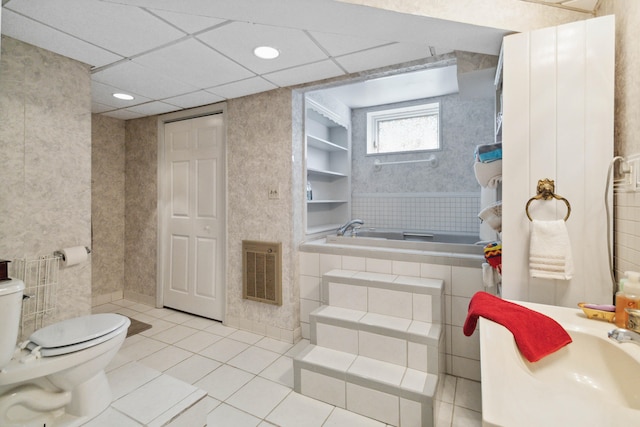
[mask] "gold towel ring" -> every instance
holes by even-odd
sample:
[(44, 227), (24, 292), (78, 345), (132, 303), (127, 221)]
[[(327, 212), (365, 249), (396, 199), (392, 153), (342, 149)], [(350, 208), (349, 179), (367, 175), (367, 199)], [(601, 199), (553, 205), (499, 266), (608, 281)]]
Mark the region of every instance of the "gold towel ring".
[(567, 213), (563, 221), (567, 221), (571, 213), (571, 207), (569, 201), (563, 197), (558, 195), (554, 194), (555, 186), (554, 181), (548, 179), (538, 180), (537, 191), (537, 195), (529, 199), (526, 205), (525, 210), (527, 216), (530, 221), (533, 221), (529, 213), (529, 207), (532, 201), (541, 199), (545, 200), (549, 200), (553, 198), (563, 201), (567, 207)]

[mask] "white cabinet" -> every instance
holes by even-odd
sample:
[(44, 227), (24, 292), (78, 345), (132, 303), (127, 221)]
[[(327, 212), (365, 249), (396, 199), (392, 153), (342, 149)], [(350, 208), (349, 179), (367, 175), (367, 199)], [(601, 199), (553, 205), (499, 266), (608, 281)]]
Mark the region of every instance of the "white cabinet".
[(307, 197), (306, 204), (306, 234), (320, 233), (336, 229), (350, 218), (350, 177), (351, 161), (350, 130), (349, 119), (340, 117), (309, 98), (305, 99), (306, 175), (311, 187), (311, 198)]
[[(615, 50), (615, 17), (611, 15), (507, 36), (504, 40), (504, 60), (503, 93), (504, 101), (503, 146), (503, 265), (503, 298), (574, 307), (578, 301), (611, 301), (611, 281), (609, 272), (607, 248), (607, 216), (603, 199), (610, 161), (613, 157)], [(572, 207), (571, 215), (566, 224), (570, 239), (575, 276), (569, 281), (530, 278), (528, 264), (530, 223), (524, 210), (528, 200), (535, 195), (538, 180), (546, 178), (555, 180), (556, 193), (568, 200)], [(534, 219), (546, 221), (564, 218), (567, 212), (564, 202), (554, 200), (537, 202), (528, 210)], [(611, 199), (605, 202), (611, 207)]]

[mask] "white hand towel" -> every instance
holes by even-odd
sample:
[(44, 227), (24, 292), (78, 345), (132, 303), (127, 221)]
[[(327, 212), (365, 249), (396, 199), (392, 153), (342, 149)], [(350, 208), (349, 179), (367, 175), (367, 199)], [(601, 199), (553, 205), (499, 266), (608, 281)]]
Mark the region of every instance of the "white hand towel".
[(529, 262), (529, 268), (531, 277), (550, 279), (569, 280), (572, 278), (573, 270), (573, 265), (570, 241), (564, 220), (548, 221), (543, 221), (533, 220), (531, 230)]
[(487, 263), (483, 263), (482, 266), (483, 284), (486, 290), (495, 287), (499, 283), (500, 279), (498, 272), (492, 267)]

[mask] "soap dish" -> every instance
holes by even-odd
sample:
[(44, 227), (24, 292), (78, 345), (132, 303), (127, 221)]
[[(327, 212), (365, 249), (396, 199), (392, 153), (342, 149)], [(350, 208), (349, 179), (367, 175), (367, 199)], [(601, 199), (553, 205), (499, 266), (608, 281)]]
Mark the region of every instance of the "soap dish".
[(583, 311), (589, 319), (593, 319), (602, 320), (613, 323), (615, 316), (615, 311), (602, 310), (591, 307), (587, 307), (593, 305), (586, 303), (582, 302), (577, 304)]

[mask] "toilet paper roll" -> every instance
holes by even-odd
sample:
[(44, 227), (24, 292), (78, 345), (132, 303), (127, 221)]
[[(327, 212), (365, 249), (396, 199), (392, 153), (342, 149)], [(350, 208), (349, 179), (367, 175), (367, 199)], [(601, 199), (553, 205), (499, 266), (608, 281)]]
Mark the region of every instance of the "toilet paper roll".
[(65, 248), (60, 251), (63, 257), (61, 262), (63, 267), (76, 265), (87, 260), (88, 256), (87, 250), (85, 246), (76, 246), (74, 247)]

